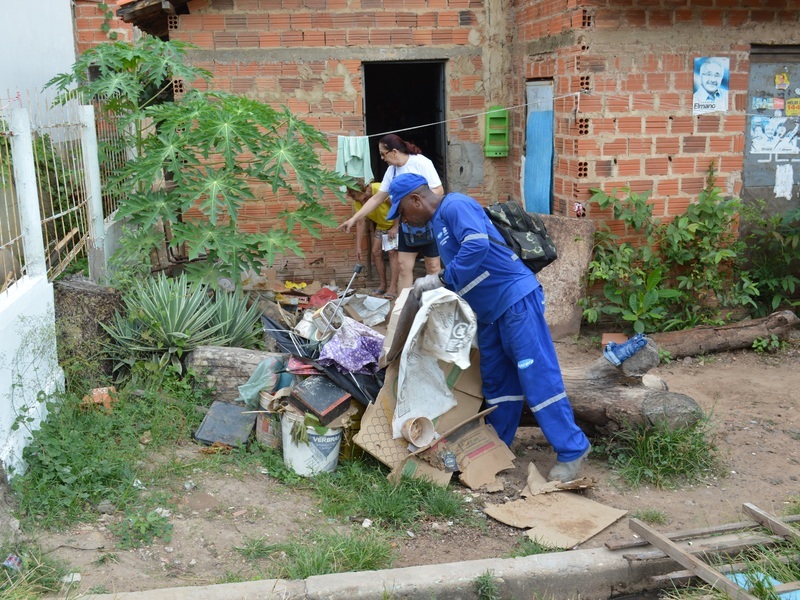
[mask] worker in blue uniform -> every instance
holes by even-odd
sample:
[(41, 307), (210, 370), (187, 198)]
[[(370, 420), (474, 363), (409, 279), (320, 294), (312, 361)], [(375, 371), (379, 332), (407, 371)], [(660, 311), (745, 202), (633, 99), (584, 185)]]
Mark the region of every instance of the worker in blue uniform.
[(414, 288), (418, 294), (444, 286), (464, 298), (475, 312), (478, 323), (478, 341), (483, 392), (486, 402), (497, 408), (486, 418), (509, 447), (514, 438), (526, 400), (546, 438), (557, 454), (557, 460), (547, 479), (565, 482), (574, 480), (591, 448), (589, 440), (577, 425), (566, 393), (556, 353), (544, 315), (544, 294), (538, 279), (507, 246), (491, 241), (503, 239), (476, 200), (459, 193), (439, 195), (431, 191), (423, 177), (410, 173), (397, 176), (390, 185), (391, 208), (387, 217), (414, 226), (422, 226), (432, 221), (440, 256), (445, 268), (437, 274), (430, 274), (415, 281)]

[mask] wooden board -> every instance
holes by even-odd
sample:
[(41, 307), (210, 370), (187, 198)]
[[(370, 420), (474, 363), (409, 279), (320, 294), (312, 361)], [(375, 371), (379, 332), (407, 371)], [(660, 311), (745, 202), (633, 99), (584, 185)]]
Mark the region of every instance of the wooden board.
[(758, 600), (745, 590), (731, 581), (721, 573), (687, 552), (666, 537), (637, 519), (633, 518), (629, 521), (629, 526), (633, 532), (648, 540), (650, 544), (658, 548), (683, 566), (691, 570), (699, 577), (715, 588), (724, 591), (734, 600)]

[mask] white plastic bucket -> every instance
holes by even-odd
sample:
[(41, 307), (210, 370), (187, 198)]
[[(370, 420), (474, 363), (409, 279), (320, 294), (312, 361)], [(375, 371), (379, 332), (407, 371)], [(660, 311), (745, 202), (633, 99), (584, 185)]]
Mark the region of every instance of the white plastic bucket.
[(336, 469), (342, 436), (342, 429), (328, 429), (325, 434), (320, 434), (312, 427), (306, 426), (309, 442), (297, 444), (292, 440), (291, 431), (295, 422), (302, 423), (304, 416), (286, 410), (281, 417), (281, 426), (284, 463), (296, 473), (302, 476), (312, 476), (321, 472), (331, 472)]

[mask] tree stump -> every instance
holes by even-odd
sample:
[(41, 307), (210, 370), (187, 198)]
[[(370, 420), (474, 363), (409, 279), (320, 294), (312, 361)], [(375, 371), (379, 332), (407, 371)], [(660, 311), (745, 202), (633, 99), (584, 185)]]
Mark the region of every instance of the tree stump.
[(214, 400), (225, 402), (234, 402), (239, 396), (238, 386), (246, 384), (260, 362), (277, 355), (285, 357), (288, 355), (231, 347), (207, 346), (201, 346), (190, 352), (186, 360), (186, 366), (194, 371), (198, 376), (199, 382), (210, 390)]
[(651, 426), (663, 421), (671, 427), (684, 426), (696, 423), (704, 414), (695, 400), (684, 394), (668, 391), (665, 382), (647, 372), (659, 364), (658, 347), (650, 340), (647, 345), (617, 367), (602, 357), (584, 367), (561, 369), (564, 381), (577, 424), (589, 435), (607, 435), (629, 426)]

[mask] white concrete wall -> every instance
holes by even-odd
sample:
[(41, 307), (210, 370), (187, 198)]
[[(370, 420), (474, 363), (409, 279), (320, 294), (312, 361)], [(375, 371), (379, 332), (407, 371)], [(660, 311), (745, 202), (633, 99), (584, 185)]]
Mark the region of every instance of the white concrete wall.
[(0, 105), (8, 104), (8, 92), (12, 96), (18, 92), (38, 92), (55, 75), (68, 71), (75, 61), (74, 30), (70, 0), (0, 0)]
[[(39, 427), (40, 421), (46, 417), (46, 408), (40, 397), (40, 392), (47, 396), (63, 388), (64, 380), (63, 372), (58, 365), (56, 351), (53, 288), (45, 276), (32, 277), (26, 276), (0, 295), (0, 464), (7, 473), (20, 472), (25, 468), (22, 462), (22, 451), (30, 438), (30, 431)], [(12, 427), (19, 414), (33, 418), (32, 422), (25, 424), (13, 432)]]
[[(53, 311), (53, 288), (44, 274), (29, 263), (29, 273), (0, 296), (0, 468), (22, 470), (22, 450), (30, 434), (29, 429), (35, 429), (46, 415), (45, 405), (38, 401), (40, 393), (50, 394), (63, 385), (64, 375), (57, 363), (55, 338), (55, 317)], [(9, 110), (38, 103), (36, 96), (51, 78), (70, 69), (75, 60), (75, 45), (71, 0), (0, 0), (0, 106), (3, 118), (9, 119)], [(12, 427), (20, 411), (27, 411), (33, 422), (13, 432)], [(26, 258), (34, 242), (26, 236)], [(22, 95), (22, 102), (11, 101), (18, 92)]]

